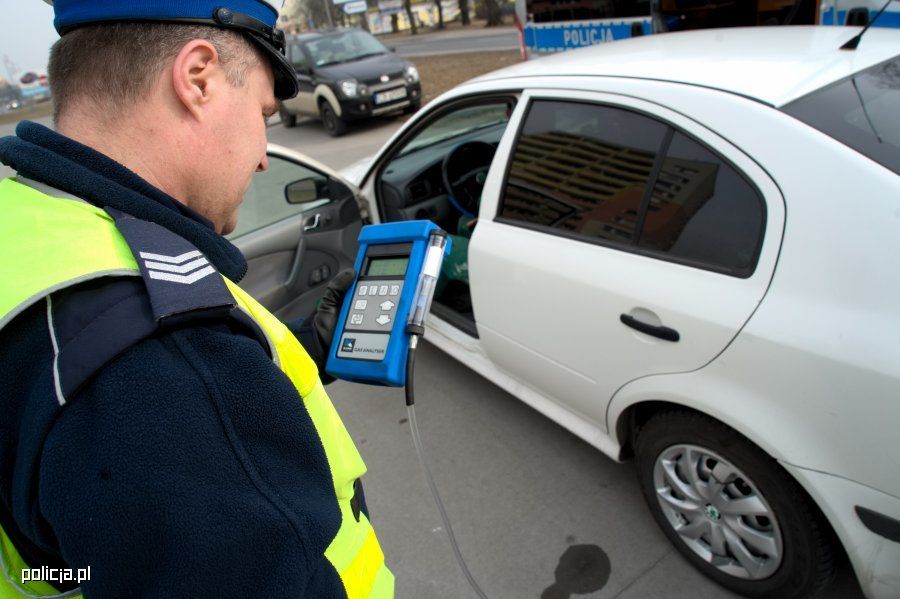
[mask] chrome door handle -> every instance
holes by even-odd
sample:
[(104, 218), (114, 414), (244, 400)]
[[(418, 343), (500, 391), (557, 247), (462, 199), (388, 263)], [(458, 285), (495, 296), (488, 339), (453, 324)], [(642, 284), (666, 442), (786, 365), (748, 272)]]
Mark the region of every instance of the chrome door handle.
[[(318, 212), (312, 219), (311, 224), (305, 224), (303, 228), (304, 232), (310, 231), (318, 228), (320, 224), (321, 216)], [(306, 222), (309, 223), (309, 220)]]

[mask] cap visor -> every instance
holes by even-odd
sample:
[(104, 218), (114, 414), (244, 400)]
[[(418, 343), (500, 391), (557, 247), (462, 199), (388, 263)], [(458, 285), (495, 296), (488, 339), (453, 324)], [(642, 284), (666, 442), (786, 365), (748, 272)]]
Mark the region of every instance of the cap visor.
[(260, 36), (244, 31), (248, 38), (260, 48), (269, 59), (272, 67), (275, 81), (274, 94), (280, 100), (285, 100), (295, 97), (299, 91), (299, 84), (294, 67), (288, 61), (285, 55)]

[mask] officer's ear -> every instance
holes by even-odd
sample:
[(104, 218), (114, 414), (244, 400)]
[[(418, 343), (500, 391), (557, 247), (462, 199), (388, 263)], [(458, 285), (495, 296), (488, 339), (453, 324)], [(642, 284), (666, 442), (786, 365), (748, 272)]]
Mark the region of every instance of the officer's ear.
[(218, 51), (210, 42), (200, 39), (196, 39), (186, 43), (174, 60), (171, 72), (173, 88), (176, 95), (186, 109), (198, 119), (202, 119), (203, 109), (210, 101), (214, 93), (223, 83), (227, 83), (220, 63)]

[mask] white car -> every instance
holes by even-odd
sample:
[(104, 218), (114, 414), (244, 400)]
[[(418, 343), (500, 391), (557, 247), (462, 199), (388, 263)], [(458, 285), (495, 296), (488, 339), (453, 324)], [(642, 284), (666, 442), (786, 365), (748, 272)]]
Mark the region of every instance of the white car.
[(271, 147), (271, 168), (256, 179), (233, 238), (250, 259), (244, 286), (285, 319), (309, 313), (328, 279), (353, 262), (361, 215), (375, 222), (430, 218), (455, 236), (430, 320), (427, 340), (618, 461), (634, 457), (649, 508), (671, 541), (698, 569), (731, 590), (753, 597), (802, 597), (825, 588), (843, 547), (868, 597), (900, 597), (900, 83), (900, 33), (869, 29), (856, 50), (839, 49), (860, 28), (768, 27), (655, 35), (530, 61), (469, 81), (432, 102), (404, 126), (349, 182), (324, 166), (288, 150)]

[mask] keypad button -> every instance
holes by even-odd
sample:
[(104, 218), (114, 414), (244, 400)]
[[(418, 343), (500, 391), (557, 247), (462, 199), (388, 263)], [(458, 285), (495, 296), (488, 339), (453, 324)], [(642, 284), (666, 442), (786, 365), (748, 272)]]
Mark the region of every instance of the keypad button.
[(383, 315), (378, 316), (375, 320), (378, 324), (384, 326), (390, 323), (391, 321), (391, 317), (385, 314), (381, 314)]
[(378, 294), (378, 287), (374, 285), (373, 285), (369, 287), (368, 295), (370, 296), (374, 296)]
[(380, 309), (383, 311), (388, 311), (394, 308), (395, 304), (392, 302), (388, 300), (389, 301), (385, 301), (380, 304)]
[(359, 288), (358, 295), (363, 296), (367, 294), (368, 290), (368, 286), (364, 285), (360, 285)]
[(394, 296), (398, 295), (400, 291), (400, 286), (398, 285), (391, 285), (390, 288), (389, 295)]
[(356, 325), (361, 325), (363, 322), (364, 315), (360, 314), (355, 314), (351, 315), (351, 324)]
[(367, 300), (357, 300), (354, 305), (354, 309), (357, 310), (365, 310), (367, 306)]
[(384, 285), (380, 286), (378, 291), (378, 295), (385, 296), (388, 294), (388, 287), (387, 285)]

